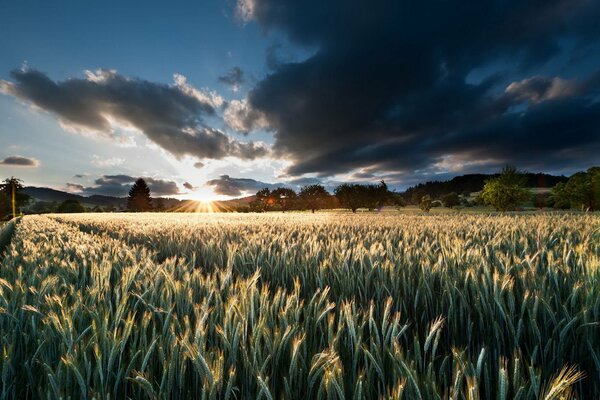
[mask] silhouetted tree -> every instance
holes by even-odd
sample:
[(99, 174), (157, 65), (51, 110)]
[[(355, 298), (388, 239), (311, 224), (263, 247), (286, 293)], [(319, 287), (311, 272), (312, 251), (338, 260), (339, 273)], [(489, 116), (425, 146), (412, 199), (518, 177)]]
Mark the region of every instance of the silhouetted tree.
[(284, 212), (292, 208), (296, 200), (297, 195), (292, 189), (286, 188), (277, 188), (271, 192), (270, 197), (275, 205), (276, 205)]
[(370, 210), (377, 209), (382, 207), (390, 202), (393, 195), (388, 189), (386, 184), (383, 180), (377, 185), (371, 185), (361, 186), (359, 193), (363, 199), (363, 205)]
[(530, 198), (531, 194), (524, 186), (527, 181), (526, 177), (514, 167), (510, 166), (505, 166), (498, 177), (488, 180), (484, 187), (481, 195), (485, 203), (492, 206), (499, 211), (504, 211), (513, 210), (525, 201)]
[(270, 189), (264, 188), (260, 190), (255, 194), (255, 198), (249, 205), (250, 211), (257, 212), (263, 212), (268, 210), (270, 206), (269, 201), (272, 202)]
[(59, 204), (56, 211), (58, 213), (82, 213), (86, 211), (84, 206), (80, 204), (77, 200), (65, 200), (65, 201)]
[(11, 177), (4, 180), (0, 185), (0, 219), (13, 216), (13, 218), (17, 216), (23, 207), (24, 207), (30, 202), (30, 197), (26, 194), (22, 192), (23, 188), (23, 181), (15, 177)]
[(299, 198), (302, 209), (310, 209), (313, 213), (317, 210), (326, 207), (327, 200), (329, 199), (330, 195), (322, 185), (315, 184), (302, 187), (299, 193)]
[(138, 212), (148, 211), (152, 210), (152, 200), (150, 194), (150, 190), (143, 178), (138, 178), (130, 190), (127, 202), (127, 208), (129, 211)]
[(364, 191), (361, 185), (355, 184), (342, 184), (335, 188), (334, 193), (339, 202), (342, 207), (351, 209), (354, 214), (359, 207), (363, 206), (364, 202)]
[(441, 197), (441, 200), (444, 206), (450, 208), (457, 206), (460, 204), (460, 199), (457, 193), (455, 192), (451, 192), (447, 194), (446, 194)]

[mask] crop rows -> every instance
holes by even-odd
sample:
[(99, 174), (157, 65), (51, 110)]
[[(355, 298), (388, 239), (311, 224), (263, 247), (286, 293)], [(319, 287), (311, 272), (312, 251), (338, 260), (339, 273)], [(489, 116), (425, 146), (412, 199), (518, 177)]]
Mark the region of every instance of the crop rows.
[(600, 219), (595, 215), (442, 216), (299, 214), (235, 215), (89, 214), (26, 217), (20, 222), (0, 268), (1, 398), (236, 398), (293, 399), (326, 398), (476, 399), (600, 398)]

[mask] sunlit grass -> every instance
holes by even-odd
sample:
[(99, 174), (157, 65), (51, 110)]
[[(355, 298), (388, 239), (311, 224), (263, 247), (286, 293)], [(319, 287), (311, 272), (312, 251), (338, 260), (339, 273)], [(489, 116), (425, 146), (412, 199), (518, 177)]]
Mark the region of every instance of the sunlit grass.
[(583, 214), (449, 215), (294, 213), (245, 214), (191, 213), (152, 213), (27, 216), (20, 223), (0, 269), (0, 339), (3, 351), (0, 362), (2, 398), (210, 398), (363, 399), (397, 398), (410, 399), (477, 399), (600, 398), (600, 216)]

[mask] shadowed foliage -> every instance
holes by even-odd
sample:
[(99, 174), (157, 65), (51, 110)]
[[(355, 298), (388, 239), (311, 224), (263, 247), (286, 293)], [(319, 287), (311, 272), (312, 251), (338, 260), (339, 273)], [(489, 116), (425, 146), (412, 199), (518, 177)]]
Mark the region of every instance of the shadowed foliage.
[(127, 209), (130, 211), (139, 212), (152, 210), (152, 200), (150, 194), (150, 190), (146, 183), (144, 179), (140, 178), (135, 181), (135, 184), (131, 187), (127, 201)]

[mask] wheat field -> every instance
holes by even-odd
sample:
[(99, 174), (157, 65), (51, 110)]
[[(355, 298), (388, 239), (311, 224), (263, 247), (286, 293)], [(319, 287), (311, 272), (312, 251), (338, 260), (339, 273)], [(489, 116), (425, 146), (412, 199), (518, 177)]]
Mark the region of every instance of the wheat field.
[(591, 214), (483, 215), (317, 214), (97, 214), (26, 216), (20, 221), (0, 266), (1, 398), (102, 399), (535, 399), (600, 398), (600, 217)]

